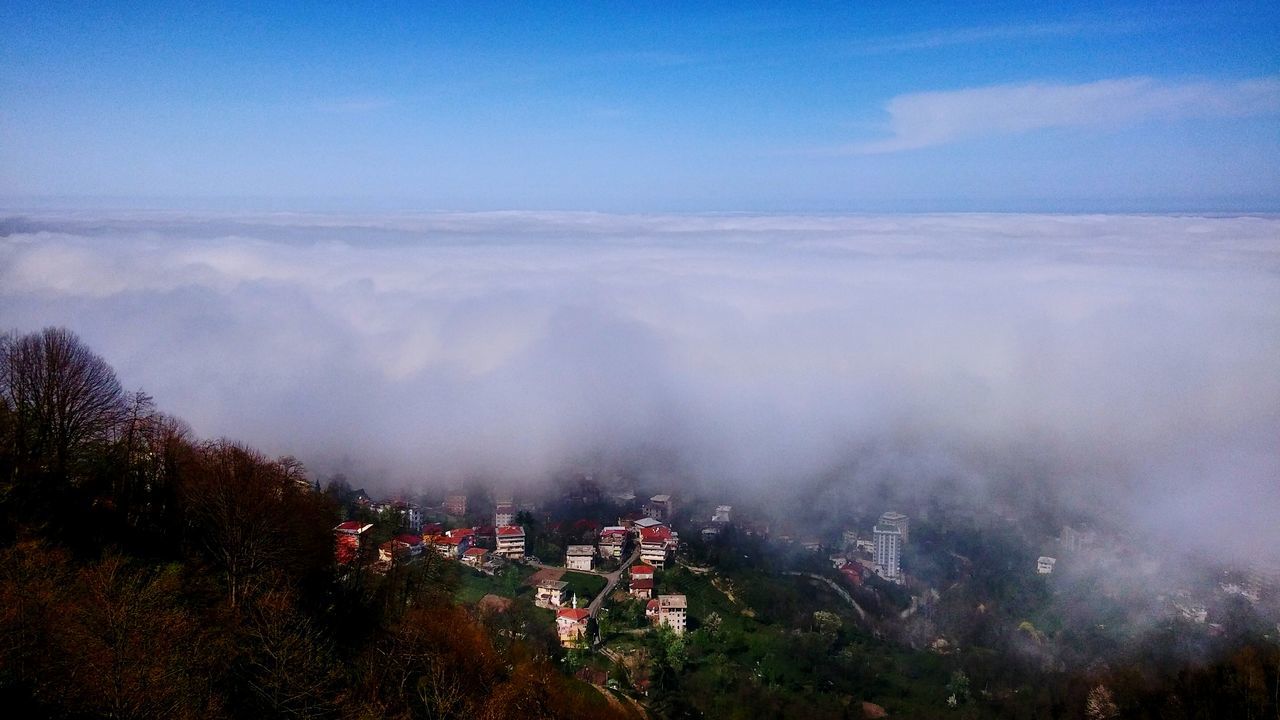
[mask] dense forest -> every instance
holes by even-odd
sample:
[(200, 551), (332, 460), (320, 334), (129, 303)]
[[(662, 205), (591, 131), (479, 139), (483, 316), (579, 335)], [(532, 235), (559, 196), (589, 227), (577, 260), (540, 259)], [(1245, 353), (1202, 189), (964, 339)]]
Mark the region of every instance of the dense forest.
[(454, 603), (456, 575), (443, 561), (426, 560), (379, 575), (360, 565), (339, 571), (334, 562), (332, 527), (340, 520), (338, 504), (307, 482), (304, 468), (290, 457), (272, 459), (234, 442), (196, 440), (182, 421), (157, 411), (148, 395), (125, 392), (110, 366), (67, 330), (54, 328), (0, 339), (0, 701), (10, 717), (208, 718), (235, 717), (545, 718), (610, 717), (612, 711), (595, 690), (561, 674), (546, 651), (488, 630), (484, 619)]

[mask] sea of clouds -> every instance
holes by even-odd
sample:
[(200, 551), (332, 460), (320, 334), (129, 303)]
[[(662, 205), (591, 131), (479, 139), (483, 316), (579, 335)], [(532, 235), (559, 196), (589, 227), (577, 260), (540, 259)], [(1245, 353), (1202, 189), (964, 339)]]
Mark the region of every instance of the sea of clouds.
[(932, 474), (1023, 473), (1017, 481), (1120, 509), (1137, 525), (1189, 544), (1217, 543), (1242, 556), (1276, 555), (1280, 532), (1280, 217), (949, 215), (888, 216), (606, 215), (589, 213), (221, 214), (40, 212), (0, 214), (0, 326), (22, 332), (59, 324), (75, 331), (114, 366), (126, 386), (143, 388), (203, 437), (231, 436), (274, 453), (294, 453), (319, 472), (350, 469), (376, 489), (452, 483), (470, 475), (525, 483), (582, 463), (660, 464), (671, 475), (751, 488), (791, 488), (843, 466), (869, 446), (893, 448), (863, 470), (905, 484)]

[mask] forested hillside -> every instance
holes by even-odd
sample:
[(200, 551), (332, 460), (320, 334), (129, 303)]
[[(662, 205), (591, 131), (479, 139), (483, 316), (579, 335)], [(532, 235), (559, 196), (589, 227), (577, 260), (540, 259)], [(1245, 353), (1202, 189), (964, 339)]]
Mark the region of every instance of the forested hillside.
[(0, 703), (9, 717), (213, 718), (234, 717), (550, 718), (609, 717), (612, 710), (594, 690), (558, 674), (549, 658), (514, 640), (497, 647), (479, 619), (453, 602), (456, 575), (441, 562), (422, 562), (382, 575), (357, 567), (339, 574), (334, 564), (332, 528), (339, 519), (338, 505), (307, 483), (302, 466), (291, 458), (272, 459), (234, 442), (198, 440), (182, 422), (157, 410), (148, 395), (124, 390), (110, 366), (65, 329), (5, 336), (0, 351), (0, 680)]

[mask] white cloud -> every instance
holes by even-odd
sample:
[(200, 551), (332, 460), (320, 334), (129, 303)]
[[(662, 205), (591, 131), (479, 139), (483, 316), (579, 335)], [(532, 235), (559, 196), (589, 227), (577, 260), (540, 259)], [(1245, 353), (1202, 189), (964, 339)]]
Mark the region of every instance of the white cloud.
[(845, 466), (868, 447), (892, 448), (861, 467), (852, 481), (922, 483), (954, 473), (1009, 481), (1065, 496), (1096, 494), (1131, 513), (1136, 526), (1167, 528), (1178, 542), (1221, 541), (1242, 553), (1275, 553), (1280, 529), (1255, 523), (1190, 523), (1211, 487), (1218, 518), (1280, 514), (1274, 437), (1280, 436), (1280, 218), (1245, 217), (960, 215), (886, 216), (614, 216), (586, 212), (364, 215), (39, 216), (0, 222), (0, 328), (68, 325), (117, 367), (127, 387), (142, 387), (206, 436), (231, 435), (275, 453), (292, 452), (322, 471), (358, 458), (370, 487), (452, 480), (473, 472), (529, 482), (585, 457), (668, 458), (680, 474), (755, 487), (793, 488)]
[(890, 137), (848, 146), (843, 151), (856, 154), (887, 153), (935, 146), (975, 137), (1015, 134), (1053, 127), (1085, 127), (1118, 128), (1152, 120), (1235, 117), (1280, 113), (1280, 78), (1261, 78), (1239, 81), (1164, 82), (1142, 76), (1075, 84), (1027, 83), (900, 95), (890, 100), (886, 107)]

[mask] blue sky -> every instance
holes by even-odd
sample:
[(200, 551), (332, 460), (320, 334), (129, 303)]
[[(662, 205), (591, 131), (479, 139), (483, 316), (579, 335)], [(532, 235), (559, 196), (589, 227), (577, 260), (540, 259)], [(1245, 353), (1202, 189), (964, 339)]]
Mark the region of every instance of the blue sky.
[(235, 7), (204, 3), (63, 4), (9, 0), (0, 14), (0, 195), (10, 207), (56, 199), (85, 204), (451, 209), (581, 209), (638, 211), (1083, 210), (1280, 210), (1280, 7), (1274, 3), (1061, 4), (1042, 10), (1020, 3), (959, 9), (953, 5), (838, 3), (789, 6), (525, 3), (287, 4)]

